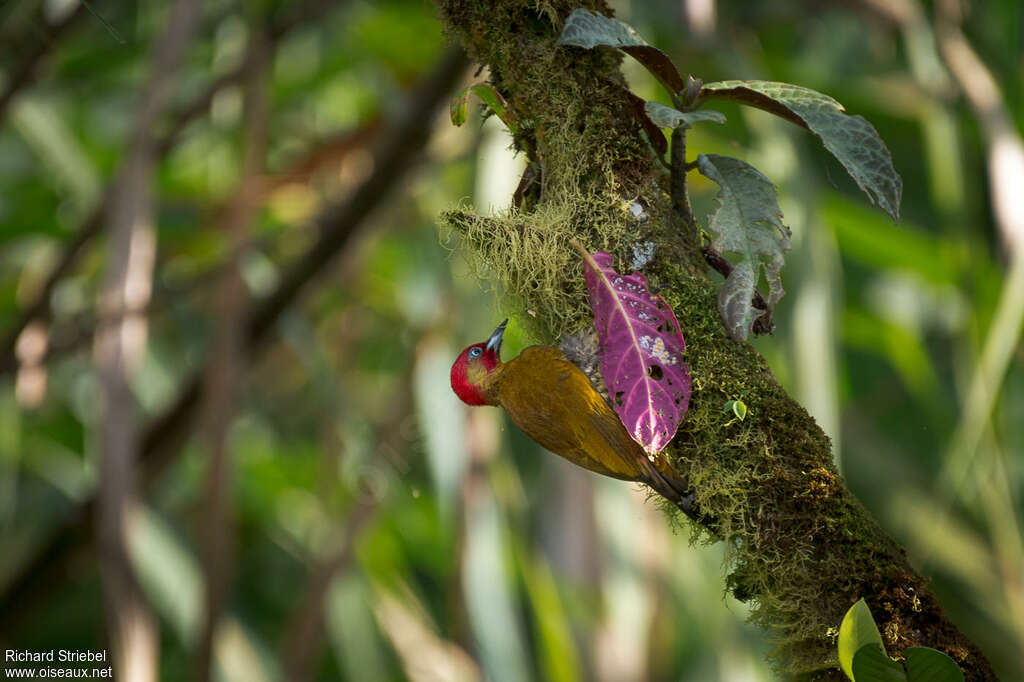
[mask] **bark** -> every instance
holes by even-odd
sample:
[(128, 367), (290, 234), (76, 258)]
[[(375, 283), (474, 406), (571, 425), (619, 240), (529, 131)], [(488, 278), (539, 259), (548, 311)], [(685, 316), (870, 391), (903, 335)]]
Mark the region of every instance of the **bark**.
[[(631, 262), (633, 247), (653, 242), (656, 257), (644, 272), (675, 311), (684, 331), (694, 389), (687, 418), (667, 453), (682, 476), (695, 486), (698, 509), (710, 523), (694, 532), (728, 543), (727, 588), (740, 600), (752, 603), (752, 620), (768, 631), (780, 675), (805, 679), (846, 679), (836, 667), (836, 644), (828, 634), (859, 596), (868, 601), (891, 655), (915, 645), (938, 647), (959, 663), (968, 681), (996, 678), (987, 660), (943, 613), (923, 578), (909, 563), (902, 548), (889, 538), (848, 490), (833, 464), (829, 440), (809, 415), (778, 385), (763, 359), (748, 344), (734, 342), (727, 334), (716, 310), (716, 292), (693, 229), (680, 234), (667, 181), (625, 96), (617, 52), (555, 46), (555, 41), (575, 2), (514, 0), (486, 3), (446, 0), (439, 3), (442, 20), (476, 60), (489, 68), (491, 81), (520, 121), (515, 142), (541, 170), (540, 191), (524, 200), (519, 213), (490, 219), (455, 211), (444, 217), (513, 295), (537, 334), (549, 341), (590, 321), (578, 267), (567, 241), (575, 237), (591, 249), (608, 249), (621, 265)], [(729, 420), (721, 406), (741, 395), (749, 408), (746, 420)], [(630, 220), (621, 205), (637, 200), (645, 209), (647, 220)], [(683, 206), (677, 183), (675, 206)]]

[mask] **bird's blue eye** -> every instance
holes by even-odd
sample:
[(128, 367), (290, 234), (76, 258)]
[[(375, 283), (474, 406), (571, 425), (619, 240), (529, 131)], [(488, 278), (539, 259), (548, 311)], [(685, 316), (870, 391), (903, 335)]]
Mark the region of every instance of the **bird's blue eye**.
[(469, 352), (469, 356), (472, 357), (478, 357), (480, 356), (482, 352), (481, 348), (477, 347), (473, 347)]

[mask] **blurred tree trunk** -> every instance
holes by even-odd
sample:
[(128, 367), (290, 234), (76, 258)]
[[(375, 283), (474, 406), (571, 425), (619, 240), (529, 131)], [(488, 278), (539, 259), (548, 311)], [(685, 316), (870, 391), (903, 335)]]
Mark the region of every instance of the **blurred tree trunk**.
[(100, 568), (115, 678), (128, 682), (156, 680), (159, 644), (156, 624), (131, 566), (129, 541), (130, 525), (138, 507), (136, 465), (140, 448), (140, 430), (131, 380), (145, 352), (147, 328), (146, 311), (150, 296), (155, 248), (154, 212), (150, 186), (154, 170), (155, 140), (152, 131), (169, 99), (174, 74), (197, 24), (200, 3), (195, 0), (179, 0), (170, 11), (168, 26), (153, 54), (151, 73), (139, 93), (135, 118), (121, 169), (108, 209), (107, 273), (98, 308), (102, 322), (97, 331), (95, 344), (96, 362), (101, 382), (103, 410), (97, 524)]
[(267, 79), (273, 50), (264, 27), (257, 18), (251, 24), (248, 49), (244, 65), (244, 130), (240, 180), (236, 194), (227, 211), (224, 228), (228, 256), (217, 287), (214, 336), (210, 353), (217, 360), (208, 366), (205, 381), (206, 396), (200, 421), (207, 453), (206, 488), (200, 523), (205, 582), (205, 614), (196, 657), (196, 681), (203, 682), (214, 678), (213, 658), (217, 631), (233, 577), (235, 531), (231, 515), (233, 472), (228, 440), (238, 385), (243, 371), (245, 312), (248, 296), (241, 270), (241, 256), (249, 239), (250, 225), (259, 209), (267, 143), (269, 108)]
[[(555, 321), (587, 319), (585, 294), (566, 304), (565, 292), (582, 291), (580, 272), (564, 254), (569, 236), (612, 253), (624, 268), (637, 245), (652, 244), (656, 256), (643, 270), (677, 314), (684, 333), (694, 390), (686, 420), (666, 452), (681, 474), (694, 485), (703, 534), (729, 544), (728, 588), (738, 599), (752, 603), (752, 620), (769, 631), (779, 672), (789, 677), (842, 680), (833, 633), (848, 608), (861, 596), (868, 600), (891, 655), (917, 645), (942, 649), (959, 663), (969, 681), (995, 679), (987, 659), (944, 615), (923, 578), (909, 565), (903, 549), (884, 533), (846, 487), (833, 464), (829, 440), (809, 415), (778, 385), (764, 361), (749, 344), (734, 342), (727, 334), (716, 309), (717, 290), (709, 278), (683, 183), (669, 183), (653, 150), (644, 139), (614, 50), (558, 47), (555, 42), (575, 2), (511, 0), (482, 4), (448, 0), (439, 3), (443, 23), (490, 72), (490, 83), (503, 95), (519, 124), (514, 138), (540, 176), (512, 216), (487, 218), (455, 210), (445, 218), (490, 265), (512, 295), (531, 302), (540, 335), (554, 338)], [(750, 408), (745, 420), (728, 422), (721, 406), (740, 395)], [(630, 219), (621, 207), (637, 201), (649, 218), (645, 221)], [(555, 275), (530, 270), (530, 263), (546, 263)], [(576, 307), (570, 310), (540, 308), (544, 301)], [(681, 152), (685, 132), (674, 135), (675, 153)], [(607, 4), (597, 1), (598, 10), (609, 15)]]

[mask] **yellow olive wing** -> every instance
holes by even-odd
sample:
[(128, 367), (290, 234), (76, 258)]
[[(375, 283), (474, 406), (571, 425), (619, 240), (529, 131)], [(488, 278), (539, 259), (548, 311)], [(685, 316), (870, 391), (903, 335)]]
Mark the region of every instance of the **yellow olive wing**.
[(517, 426), (545, 448), (583, 467), (601, 474), (628, 480), (638, 480), (640, 473), (627, 448), (637, 447), (629, 437), (617, 416), (594, 389), (584, 373), (565, 358), (561, 350), (543, 345), (526, 348), (517, 358), (504, 365), (498, 384), (494, 387), (499, 403)]

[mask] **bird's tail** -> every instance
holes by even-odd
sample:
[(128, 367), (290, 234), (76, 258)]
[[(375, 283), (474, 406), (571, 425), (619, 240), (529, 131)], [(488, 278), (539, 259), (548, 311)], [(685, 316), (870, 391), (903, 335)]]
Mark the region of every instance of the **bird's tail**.
[(636, 456), (638, 467), (643, 476), (643, 482), (656, 492), (672, 502), (687, 516), (696, 521), (707, 521), (696, 506), (696, 496), (692, 487), (676, 472), (662, 455), (658, 455), (654, 461), (648, 458), (638, 447)]

